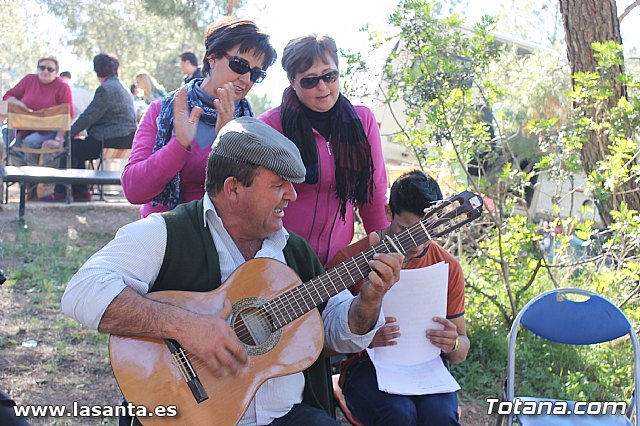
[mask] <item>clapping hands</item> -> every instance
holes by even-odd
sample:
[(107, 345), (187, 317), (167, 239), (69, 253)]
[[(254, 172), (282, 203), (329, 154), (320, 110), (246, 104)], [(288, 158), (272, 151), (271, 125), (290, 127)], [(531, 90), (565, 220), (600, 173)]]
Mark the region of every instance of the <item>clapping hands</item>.
[(202, 112), (201, 107), (195, 106), (189, 115), (187, 100), (187, 91), (183, 86), (179, 91), (175, 98), (173, 107), (174, 111), (174, 126), (176, 138), (182, 146), (186, 148), (190, 146), (195, 137), (199, 118)]

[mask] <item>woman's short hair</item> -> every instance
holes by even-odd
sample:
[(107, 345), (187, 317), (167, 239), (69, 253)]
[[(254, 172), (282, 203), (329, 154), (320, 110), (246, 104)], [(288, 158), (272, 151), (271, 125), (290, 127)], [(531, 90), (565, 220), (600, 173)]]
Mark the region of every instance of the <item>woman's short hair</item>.
[(312, 66), (316, 60), (320, 59), (323, 63), (328, 64), (327, 58), (332, 59), (338, 66), (338, 60), (337, 47), (334, 39), (327, 35), (320, 35), (313, 33), (308, 35), (303, 36), (290, 40), (284, 49), (283, 55), (281, 63), (283, 68), (286, 72), (289, 79), (293, 80), (298, 73), (304, 72)]
[(244, 53), (254, 50), (257, 57), (263, 57), (263, 62), (262, 69), (265, 70), (275, 62), (277, 55), (275, 50), (271, 45), (269, 41), (269, 36), (257, 27), (255, 23), (249, 20), (232, 17), (226, 17), (221, 20), (210, 25), (207, 30), (205, 36), (205, 55), (203, 61), (202, 71), (204, 75), (209, 75), (210, 71), (210, 67), (208, 59), (212, 56), (216, 58), (220, 58), (229, 50), (236, 46), (239, 46), (239, 52)]
[(97, 55), (93, 58), (94, 70), (97, 76), (101, 78), (106, 77), (110, 77), (118, 75), (119, 62), (116, 56), (112, 53), (107, 54), (102, 53)]
[(38, 67), (43, 61), (50, 61), (54, 63), (55, 64), (56, 72), (59, 70), (59, 64), (57, 58), (53, 56), (47, 56), (40, 58), (37, 62)]

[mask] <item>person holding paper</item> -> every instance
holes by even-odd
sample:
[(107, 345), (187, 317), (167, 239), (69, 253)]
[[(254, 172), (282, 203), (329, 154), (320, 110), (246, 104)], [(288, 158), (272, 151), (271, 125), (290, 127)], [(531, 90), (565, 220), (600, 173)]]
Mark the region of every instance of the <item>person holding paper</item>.
[[(447, 392), (416, 394), (409, 390), (400, 394), (380, 391), (374, 364), (365, 350), (349, 357), (342, 365), (340, 381), (349, 410), (363, 425), (459, 425), (457, 395), (455, 391)], [(442, 357), (454, 364), (462, 363), (466, 358), (470, 347), (464, 316), (464, 279), (462, 270), (457, 259), (432, 241), (407, 252), (403, 269), (425, 268), (443, 261), (448, 264), (448, 281), (446, 318), (434, 317), (433, 321), (442, 325), (440, 330), (430, 329), (425, 331), (425, 338), (441, 350)], [(420, 171), (413, 171), (404, 174), (397, 179), (391, 189), (389, 202), (386, 206), (386, 215), (391, 222), (390, 226), (378, 232), (381, 238), (397, 233), (417, 223), (423, 218), (425, 209), (443, 198), (437, 181)], [(370, 348), (395, 345), (402, 332), (394, 317), (386, 317), (386, 323), (375, 335)], [(333, 266), (365, 250), (370, 246), (368, 239), (364, 238), (338, 252), (328, 266)], [(358, 292), (359, 283), (350, 288), (354, 294)]]

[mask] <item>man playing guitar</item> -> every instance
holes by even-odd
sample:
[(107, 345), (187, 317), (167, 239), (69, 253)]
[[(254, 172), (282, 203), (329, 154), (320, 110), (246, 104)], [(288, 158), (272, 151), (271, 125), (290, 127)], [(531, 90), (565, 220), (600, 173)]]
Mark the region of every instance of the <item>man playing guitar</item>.
[[(225, 294), (213, 292), (208, 313), (178, 302), (154, 299), (163, 290), (180, 290), (166, 293), (207, 292), (219, 288), (238, 267), (255, 258), (271, 258), (287, 264), (304, 282), (324, 272), (319, 260), (302, 238), (285, 230), (282, 224), (286, 206), (297, 198), (291, 182), (304, 181), (305, 169), (297, 149), (291, 141), (258, 120), (244, 116), (227, 124), (218, 135), (208, 161), (205, 196), (201, 200), (181, 205), (172, 212), (155, 214), (121, 228), (114, 239), (87, 261), (70, 281), (61, 300), (64, 312), (86, 326), (114, 335), (159, 341), (161, 350), (170, 352), (161, 342), (175, 342), (201, 366), (198, 374), (204, 387), (191, 393), (207, 394), (194, 403), (197, 410), (222, 397), (225, 392), (212, 392), (203, 378), (211, 376), (222, 381), (259, 374), (246, 372), (252, 357), (228, 318), (235, 312)], [(384, 294), (398, 280), (402, 258), (400, 254), (377, 253), (369, 263), (371, 269), (358, 296), (343, 290), (320, 306), (324, 336), (324, 345), (337, 352), (356, 352), (366, 347), (384, 321), (380, 306)], [(259, 383), (248, 404), (228, 422), (242, 424), (287, 424), (338, 425), (327, 413), (327, 399), (321, 395), (328, 390), (315, 388), (308, 378), (322, 377), (326, 361), (314, 354), (316, 362), (303, 373), (277, 374)], [(182, 90), (175, 103), (175, 131), (178, 139), (192, 140), (195, 135), (199, 113), (196, 107), (189, 115), (185, 94)], [(174, 399), (178, 415), (174, 424), (223, 424), (224, 411), (187, 419), (187, 405)], [(164, 394), (173, 395), (174, 390), (150, 385), (144, 390), (145, 394), (157, 393), (160, 401)], [(141, 403), (129, 396), (123, 379), (114, 368), (119, 384), (128, 402)], [(143, 364), (135, 369), (140, 370), (154, 361), (154, 357), (140, 352)], [(273, 362), (287, 364), (288, 352)], [(111, 347), (112, 366), (119, 354)], [(231, 392), (237, 381), (230, 381), (225, 390)], [(148, 425), (159, 418), (138, 420)], [(274, 311), (268, 318), (270, 322), (279, 314)], [(377, 236), (372, 234), (372, 244), (377, 242)], [(150, 378), (157, 372), (149, 371)]]

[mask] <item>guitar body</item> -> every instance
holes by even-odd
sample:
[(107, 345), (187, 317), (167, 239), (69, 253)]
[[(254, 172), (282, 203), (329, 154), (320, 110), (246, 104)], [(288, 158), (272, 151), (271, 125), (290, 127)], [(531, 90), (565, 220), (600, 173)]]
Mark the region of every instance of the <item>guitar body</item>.
[[(156, 406), (176, 406), (177, 417), (138, 417), (144, 425), (178, 424), (183, 425), (234, 425), (239, 421), (258, 388), (267, 379), (303, 371), (317, 359), (323, 347), (324, 335), (321, 317), (316, 308), (274, 332), (265, 333), (258, 323), (252, 336), (258, 336), (255, 344), (248, 344), (241, 338), (249, 355), (248, 365), (238, 375), (218, 378), (197, 358), (190, 355), (191, 364), (209, 398), (198, 403), (188, 386), (172, 353), (162, 339), (128, 337), (111, 335), (109, 345), (112, 369), (122, 392), (128, 402), (137, 406), (143, 405), (152, 412)], [(260, 258), (251, 260), (241, 266), (216, 290), (209, 292), (166, 291), (150, 293), (145, 297), (181, 307), (197, 313), (214, 314), (219, 311), (225, 299), (229, 299), (234, 307), (230, 323), (241, 320), (243, 315), (250, 321), (255, 320), (254, 308), (299, 285), (301, 281), (295, 272), (286, 265), (276, 260)]]

